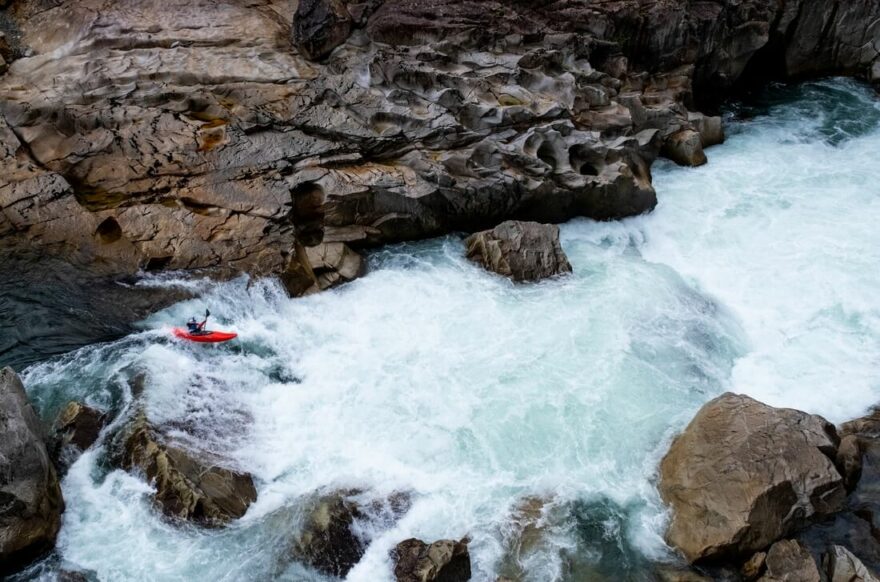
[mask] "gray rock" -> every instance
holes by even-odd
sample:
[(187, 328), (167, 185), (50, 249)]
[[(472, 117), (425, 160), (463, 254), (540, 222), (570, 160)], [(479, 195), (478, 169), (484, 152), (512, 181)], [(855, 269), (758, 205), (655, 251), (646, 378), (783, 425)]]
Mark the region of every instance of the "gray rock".
[(341, 0), (300, 0), (293, 18), (293, 42), (304, 56), (312, 60), (320, 60), (325, 58), (348, 38), (352, 28), (352, 20), (345, 3)]
[(785, 540), (774, 543), (770, 548), (766, 558), (766, 572), (759, 582), (821, 582), (819, 571), (815, 561), (809, 551), (798, 542), (794, 540)]
[(664, 501), (670, 505), (673, 515), (666, 539), (692, 562), (728, 559), (745, 559), (815, 519), (830, 515), (842, 508), (846, 497), (843, 479), (832, 461), (836, 454), (839, 441), (834, 427), (822, 418), (795, 410), (770, 407), (745, 396), (727, 393), (705, 404), (682, 434), (676, 438), (661, 463), (659, 490)]
[(515, 221), (508, 221), (498, 225), (494, 229), (473, 234), (465, 241), (468, 258), (489, 270), (517, 281), (535, 281), (561, 274), (570, 273), (572, 269), (559, 241), (559, 228), (554, 225)]
[(825, 556), (826, 569), (829, 582), (880, 582), (880, 578), (872, 572), (851, 552), (842, 546), (834, 545)]
[(465, 582), (471, 579), (471, 566), (467, 538), (457, 542), (452, 540), (442, 540), (427, 544), (420, 540), (412, 538), (399, 543), (393, 553), (394, 573), (397, 582)]
[(856, 486), (861, 476), (862, 468), (862, 452), (859, 438), (855, 435), (850, 434), (842, 436), (835, 461), (839, 471), (844, 477), (844, 483), (847, 491), (852, 491)]
[(14, 571), (53, 547), (59, 529), (64, 503), (56, 472), (50, 461), (43, 439), (44, 432), (40, 421), (28, 400), (21, 381), (11, 368), (0, 369), (0, 575)]

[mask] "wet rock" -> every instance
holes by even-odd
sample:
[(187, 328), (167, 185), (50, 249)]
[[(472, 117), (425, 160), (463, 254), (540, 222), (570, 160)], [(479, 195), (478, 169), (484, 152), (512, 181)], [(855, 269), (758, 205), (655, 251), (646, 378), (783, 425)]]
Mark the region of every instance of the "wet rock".
[(357, 490), (344, 490), (319, 497), (309, 508), (301, 531), (294, 544), (292, 555), (323, 573), (334, 576), (343, 577), (360, 561), (369, 542), (364, 532), (369, 529), (368, 524), (380, 524), (384, 527), (389, 527), (401, 517), (410, 507), (410, 496), (404, 493), (398, 493), (386, 499), (364, 502), (364, 492)]
[(703, 148), (718, 145), (724, 142), (725, 136), (723, 128), (722, 120), (720, 116), (707, 116), (700, 113), (688, 113), (688, 120), (700, 135), (701, 141)]
[(572, 269), (559, 241), (559, 230), (557, 226), (531, 222), (507, 221), (488, 231), (480, 232), (470, 236), (465, 242), (467, 249), (467, 257), (490, 271), (506, 276), (516, 281), (534, 281), (566, 273), (571, 273)]
[(829, 582), (880, 582), (880, 579), (872, 572), (851, 552), (842, 546), (834, 545), (825, 556), (824, 562)]
[(442, 540), (427, 544), (420, 540), (412, 538), (399, 543), (393, 553), (394, 573), (397, 582), (465, 582), (471, 579), (471, 566), (467, 538), (457, 542), (452, 540)]
[(655, 569), (655, 574), (659, 582), (711, 582), (712, 579), (697, 572), (692, 570), (685, 569), (668, 566)]
[(332, 51), (346, 40), (351, 32), (352, 26), (352, 19), (343, 0), (301, 0), (293, 19), (293, 42), (301, 53), (307, 58), (313, 60), (321, 60), (328, 56)]
[(699, 166), (706, 163), (707, 159), (703, 151), (703, 145), (700, 133), (688, 129), (684, 129), (670, 136), (663, 145), (662, 155), (682, 166)]
[(760, 582), (821, 582), (820, 574), (815, 561), (809, 551), (795, 540), (783, 540), (773, 544), (767, 553), (766, 562), (766, 574), (760, 578)]
[(43, 440), (43, 428), (28, 399), (21, 381), (11, 368), (5, 368), (0, 371), (0, 576), (20, 568), (54, 546), (64, 508), (61, 489)]
[(70, 402), (59, 414), (54, 424), (52, 442), (52, 457), (57, 469), (63, 473), (69, 468), (82, 452), (91, 447), (97, 440), (107, 421), (106, 413), (77, 402)]
[(765, 552), (758, 552), (743, 564), (741, 571), (742, 577), (747, 581), (755, 580), (762, 575), (765, 569), (767, 553)]
[(659, 488), (662, 497), (671, 507), (673, 515), (667, 534), (668, 543), (680, 549), (690, 562), (746, 558), (815, 519), (830, 515), (842, 508), (846, 497), (842, 478), (832, 462), (839, 443), (835, 428), (823, 418), (794, 410), (770, 407), (745, 396), (727, 393), (705, 404), (682, 434), (676, 438), (661, 463)]
[(114, 444), (116, 450), (114, 461), (125, 470), (141, 472), (156, 487), (155, 500), (166, 515), (210, 527), (221, 526), (244, 515), (248, 508), (257, 498), (252, 476), (222, 467), (204, 455), (198, 456), (171, 443), (150, 424), (143, 412), (138, 412), (133, 419), (116, 437)]

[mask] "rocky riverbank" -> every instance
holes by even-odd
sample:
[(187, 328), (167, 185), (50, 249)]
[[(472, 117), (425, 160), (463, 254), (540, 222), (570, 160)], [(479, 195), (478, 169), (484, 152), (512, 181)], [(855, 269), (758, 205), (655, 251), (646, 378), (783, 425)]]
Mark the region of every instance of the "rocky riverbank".
[(325, 288), (358, 275), (357, 248), (491, 226), (509, 218), (556, 222), (576, 216), (611, 219), (647, 212), (657, 203), (649, 168), (658, 154), (690, 166), (705, 162), (703, 148), (724, 139), (719, 119), (699, 114), (736, 87), (771, 79), (842, 73), (878, 79), (877, 3), (806, 0), (684, 3), (598, 2), (575, 0), (541, 3), (369, 1), (151, 2), (56, 2), (51, 5), (19, 0), (0, 10), (4, 75), (0, 79), (0, 230), (5, 245), (24, 245), (114, 272), (221, 267), (258, 274), (282, 274), (294, 295)]

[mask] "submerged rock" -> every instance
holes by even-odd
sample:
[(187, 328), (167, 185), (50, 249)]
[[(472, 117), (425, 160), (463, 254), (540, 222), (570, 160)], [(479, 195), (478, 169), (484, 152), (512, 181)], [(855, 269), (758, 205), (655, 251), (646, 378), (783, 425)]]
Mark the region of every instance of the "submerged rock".
[(5, 368), (0, 371), (0, 576), (20, 568), (54, 546), (64, 506), (60, 485), (46, 449), (42, 425), (28, 399), (21, 381), (11, 368)]
[(766, 573), (760, 578), (760, 582), (821, 582), (821, 577), (817, 565), (809, 551), (796, 540), (783, 540), (773, 544), (767, 553), (766, 560)]
[(206, 526), (221, 526), (244, 515), (257, 496), (252, 477), (248, 474), (227, 469), (167, 442), (148, 421), (143, 412), (139, 412), (117, 437), (115, 461), (125, 470), (141, 472), (156, 487), (155, 500), (166, 515)]
[(494, 229), (473, 234), (465, 242), (467, 249), (467, 257), (490, 271), (509, 277), (515, 281), (534, 281), (566, 273), (571, 273), (572, 269), (559, 241), (559, 226), (532, 222), (508, 221), (498, 225)]
[(427, 544), (420, 540), (413, 538), (399, 543), (393, 553), (394, 573), (397, 582), (465, 582), (471, 579), (471, 566), (467, 538), (457, 542), (452, 540), (442, 540)]
[(836, 454), (839, 441), (834, 427), (823, 418), (790, 409), (773, 408), (745, 396), (727, 393), (705, 404), (682, 434), (676, 438), (660, 465), (660, 494), (673, 513), (666, 539), (692, 562), (748, 557), (806, 524), (812, 519), (830, 515), (843, 507), (846, 495), (842, 477), (832, 461)]
[(52, 458), (58, 469), (64, 473), (69, 468), (82, 452), (91, 447), (97, 440), (107, 421), (106, 413), (77, 402), (70, 402), (59, 414), (54, 424), (52, 442)]

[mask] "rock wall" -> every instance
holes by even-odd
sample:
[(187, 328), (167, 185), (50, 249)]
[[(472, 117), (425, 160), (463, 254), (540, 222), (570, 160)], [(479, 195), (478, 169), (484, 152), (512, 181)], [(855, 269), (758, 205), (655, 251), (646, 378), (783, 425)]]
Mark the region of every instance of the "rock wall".
[(14, 41), (3, 56), (12, 63), (0, 80), (0, 238), (4, 246), (25, 245), (118, 272), (146, 269), (227, 267), (259, 274), (320, 270), (302, 249), (321, 244), (360, 247), (493, 226), (509, 217), (555, 223), (577, 215), (609, 220), (651, 210), (656, 202), (649, 169), (659, 151), (682, 164), (703, 163), (702, 147), (720, 141), (718, 122), (696, 113), (694, 103), (709, 103), (743, 80), (843, 72), (869, 76), (880, 48), (880, 9), (874, 0), (825, 2), (821, 0), (661, 2), (566, 0), (536, 2), (392, 0), (222, 1), (146, 0), (19, 0), (0, 12), (0, 25)]

